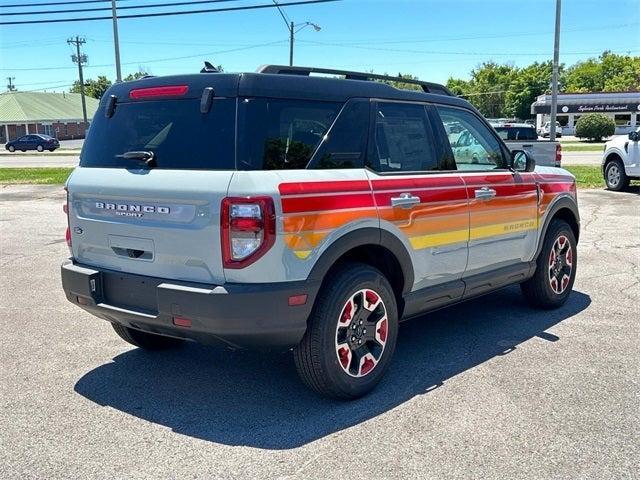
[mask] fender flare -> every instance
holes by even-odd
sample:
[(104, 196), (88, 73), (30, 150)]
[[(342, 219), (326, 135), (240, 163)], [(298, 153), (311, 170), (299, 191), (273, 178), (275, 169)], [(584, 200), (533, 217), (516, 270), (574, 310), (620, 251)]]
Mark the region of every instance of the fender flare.
[(381, 246), (387, 249), (394, 255), (401, 267), (404, 280), (403, 291), (403, 295), (412, 290), (414, 279), (414, 272), (411, 257), (404, 244), (395, 236), (391, 233), (378, 228), (366, 227), (347, 233), (335, 241), (324, 251), (316, 262), (311, 271), (308, 278), (310, 282), (320, 284), (324, 279), (331, 267), (346, 253), (355, 248), (370, 245)]
[(577, 205), (574, 199), (568, 196), (563, 196), (554, 202), (549, 208), (545, 216), (544, 222), (538, 240), (538, 244), (536, 249), (536, 253), (534, 259), (538, 257), (541, 251), (548, 228), (556, 213), (562, 209), (566, 209), (570, 210), (578, 226), (578, 231), (576, 237), (576, 242), (578, 240), (580, 229), (580, 218)]

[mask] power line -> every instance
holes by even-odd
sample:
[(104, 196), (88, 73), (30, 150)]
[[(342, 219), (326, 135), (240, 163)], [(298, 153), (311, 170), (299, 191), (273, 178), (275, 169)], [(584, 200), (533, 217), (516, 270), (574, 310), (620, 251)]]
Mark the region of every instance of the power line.
[[(123, 65), (136, 65), (148, 63), (153, 63), (203, 57), (228, 53), (269, 46), (285, 43), (288, 40), (281, 40), (279, 41), (269, 42), (231, 49), (200, 53), (177, 57), (152, 59), (150, 60), (134, 61), (123, 63)], [(63, 70), (72, 69), (76, 67), (38, 67), (36, 68), (0, 68), (0, 71), (32, 71)], [(89, 65), (83, 67), (85, 68), (101, 68), (113, 66), (115, 64), (101, 64), (99, 65)]]
[[(230, 7), (214, 9), (209, 9), (169, 12), (152, 13), (138, 14), (119, 16), (118, 19), (135, 18), (141, 18), (156, 17), (171, 16), (206, 13), (212, 13), (232, 11), (239, 11), (259, 9), (276, 8), (275, 4), (262, 4), (258, 5), (251, 5), (236, 7)], [(59, 23), (68, 22), (94, 21), (99, 20), (112, 20), (112, 16), (104, 16), (102, 17), (72, 18), (54, 19), (41, 20), (19, 21), (0, 22), (0, 25), (14, 25), (37, 24)], [(301, 5), (327, 3), (340, 1), (342, 0), (308, 0), (306, 1), (296, 1), (285, 3), (279, 3), (281, 7)]]
[[(300, 42), (313, 45), (360, 49), (375, 51), (385, 51), (403, 53), (446, 55), (477, 56), (526, 56), (547, 55), (549, 52), (530, 52), (526, 53), (520, 52), (479, 52), (457, 51), (445, 51), (423, 50), (388, 48), (382, 48), (378, 47), (354, 45), (339, 43), (320, 42), (316, 41), (300, 40)], [(585, 55), (603, 53), (600, 49), (599, 51), (567, 52), (563, 52), (563, 55)], [(634, 52), (639, 50), (632, 50), (624, 49), (627, 51)]]
[[(58, 5), (85, 4), (92, 3), (102, 3), (109, 2), (112, 0), (73, 0), (69, 1), (50, 2), (44, 3), (22, 4), (16, 4), (0, 5), (0, 8), (9, 8), (32, 7), (36, 7)], [(120, 1), (131, 1), (129, 0), (117, 0)]]
[[(75, 13), (99, 11), (111, 11), (113, 7), (100, 7), (96, 8), (89, 8), (66, 10), (28, 11), (30, 12), (0, 12), (0, 16), (16, 16), (31, 15), (54, 14)], [(141, 5), (117, 6), (118, 10), (150, 8), (162, 7), (179, 6), (201, 4), (218, 3), (234, 1), (242, 1), (240, 0), (198, 0), (194, 1), (187, 1), (171, 3)]]

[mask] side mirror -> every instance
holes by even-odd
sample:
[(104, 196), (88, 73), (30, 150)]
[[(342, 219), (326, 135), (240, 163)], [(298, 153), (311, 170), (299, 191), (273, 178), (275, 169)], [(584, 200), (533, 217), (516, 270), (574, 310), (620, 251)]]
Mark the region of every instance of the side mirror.
[(640, 140), (640, 135), (639, 133), (634, 131), (635, 132), (630, 132), (628, 135), (629, 140), (635, 142), (639, 140)]
[(519, 172), (530, 172), (534, 171), (535, 167), (535, 161), (529, 154), (529, 153), (523, 150), (513, 150), (511, 153), (510, 163), (509, 167), (514, 171)]

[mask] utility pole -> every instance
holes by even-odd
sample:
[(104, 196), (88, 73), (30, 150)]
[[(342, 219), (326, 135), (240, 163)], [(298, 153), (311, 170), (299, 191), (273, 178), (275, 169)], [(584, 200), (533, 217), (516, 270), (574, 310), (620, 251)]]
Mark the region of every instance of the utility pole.
[(87, 57), (85, 54), (81, 54), (80, 47), (82, 44), (87, 43), (85, 39), (78, 36), (74, 37), (67, 40), (68, 44), (76, 46), (76, 54), (72, 55), (72, 61), (78, 64), (78, 69), (81, 99), (83, 114), (83, 120), (86, 125), (88, 123), (85, 97), (84, 88), (84, 83), (82, 65), (87, 62)]
[(8, 81), (7, 88), (9, 92), (15, 91), (16, 89), (15, 84), (14, 86), (13, 82), (15, 79), (15, 77), (6, 77)]
[(555, 25), (554, 54), (553, 59), (552, 82), (551, 114), (550, 123), (550, 136), (549, 134), (550, 141), (556, 141), (556, 125), (557, 105), (558, 85), (559, 63), (559, 49), (560, 37), (561, 15), (561, 0), (556, 0)]
[(119, 43), (119, 37), (118, 32), (117, 19), (116, 0), (111, 0), (112, 6), (112, 16), (113, 28), (114, 44), (115, 52), (116, 74), (116, 82), (118, 83), (122, 81), (121, 68), (120, 58)]

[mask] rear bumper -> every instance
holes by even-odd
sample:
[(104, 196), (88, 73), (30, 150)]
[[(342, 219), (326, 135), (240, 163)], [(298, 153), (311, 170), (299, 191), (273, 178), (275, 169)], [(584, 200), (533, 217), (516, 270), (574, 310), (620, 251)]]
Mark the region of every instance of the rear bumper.
[[(170, 280), (129, 274), (82, 265), (69, 260), (61, 266), (62, 285), (68, 300), (96, 316), (109, 321), (147, 332), (194, 340), (204, 343), (215, 343), (222, 341), (235, 347), (246, 348), (289, 348), (299, 343), (305, 332), (308, 318), (319, 287), (308, 282), (291, 282), (260, 284), (226, 284), (220, 286)], [(289, 296), (308, 294), (306, 304), (298, 306), (288, 306)], [(174, 317), (186, 318), (192, 322), (190, 328), (174, 325)]]

